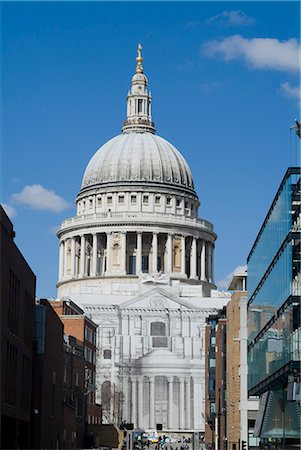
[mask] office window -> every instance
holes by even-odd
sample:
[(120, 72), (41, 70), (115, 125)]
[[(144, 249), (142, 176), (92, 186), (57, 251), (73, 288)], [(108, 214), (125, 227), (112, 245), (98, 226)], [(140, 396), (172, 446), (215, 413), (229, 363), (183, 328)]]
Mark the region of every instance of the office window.
[(161, 197), (156, 195), (155, 198), (155, 204), (160, 204)]
[(137, 195), (131, 195), (131, 203), (136, 204), (137, 202)]
[(216, 360), (214, 358), (210, 358), (209, 361), (209, 367), (211, 368), (215, 368), (216, 366)]
[(215, 379), (209, 379), (209, 389), (210, 391), (214, 391), (215, 389)]
[(149, 196), (148, 195), (144, 195), (143, 198), (143, 202), (144, 204), (148, 204), (149, 202)]

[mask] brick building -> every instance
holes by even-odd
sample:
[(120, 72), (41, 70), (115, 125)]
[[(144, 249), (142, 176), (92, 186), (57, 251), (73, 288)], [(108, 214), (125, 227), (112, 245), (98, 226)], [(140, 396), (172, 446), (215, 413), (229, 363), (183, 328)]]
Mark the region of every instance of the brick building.
[(225, 307), (215, 315), (211, 315), (206, 319), (205, 342), (205, 413), (206, 420), (205, 427), (205, 440), (207, 448), (224, 449), (226, 444), (225, 438), (226, 434), (226, 310)]
[(225, 307), (218, 313), (218, 321), (216, 327), (216, 421), (215, 425), (216, 433), (216, 449), (221, 450), (227, 448), (226, 436), (227, 416), (226, 412), (227, 410), (226, 398), (227, 382), (227, 369), (226, 365), (227, 351), (227, 330), (226, 307)]
[(36, 279), (34, 274), (14, 242), (15, 235), (12, 224), (2, 207), (0, 205), (1, 225), (0, 254), (1, 258), (1, 448), (9, 449), (22, 448), (28, 448), (30, 440), (31, 388), (32, 378), (33, 348), (34, 320), (34, 306)]
[(85, 393), (85, 362), (82, 342), (78, 342), (76, 338), (65, 334), (64, 337), (64, 364), (63, 387), (63, 411), (64, 419), (63, 442), (63, 448), (69, 449), (76, 448), (82, 448), (86, 422)]
[(239, 445), (240, 439), (240, 413), (239, 409), (240, 395), (240, 379), (239, 375), (240, 359), (240, 345), (239, 341), (240, 323), (239, 317), (240, 313), (240, 300), (241, 296), (239, 292), (233, 294), (231, 300), (226, 307), (227, 327), (227, 336), (226, 340), (227, 350), (226, 360), (227, 374), (227, 398), (226, 421), (226, 434), (228, 446), (229, 449), (237, 450), (241, 447)]
[(70, 300), (54, 300), (50, 302), (52, 307), (59, 317), (64, 325), (64, 334), (75, 337), (78, 343), (82, 345), (85, 364), (85, 393), (87, 402), (86, 411), (86, 418), (87, 424), (97, 424), (101, 423), (101, 406), (96, 404), (95, 398), (96, 360), (96, 341), (97, 325), (85, 315), (83, 310), (73, 302)]
[(35, 449), (50, 448), (62, 448), (63, 436), (63, 410), (62, 405), (63, 399), (62, 395), (63, 371), (63, 325), (55, 313), (46, 299), (41, 299), (36, 301), (35, 314), (36, 318), (35, 323), (34, 364), (32, 418), (32, 437), (31, 448)]
[(227, 290), (234, 291), (230, 301), (217, 315), (209, 316), (207, 320), (205, 346), (207, 354), (206, 365), (206, 380), (205, 389), (206, 401), (205, 405), (207, 420), (205, 438), (207, 448), (237, 450), (243, 449), (243, 443), (250, 448), (257, 448), (258, 440), (253, 437), (254, 426), (258, 408), (258, 398), (248, 398), (247, 381), (247, 294), (246, 290), (247, 272), (243, 271), (234, 273)]

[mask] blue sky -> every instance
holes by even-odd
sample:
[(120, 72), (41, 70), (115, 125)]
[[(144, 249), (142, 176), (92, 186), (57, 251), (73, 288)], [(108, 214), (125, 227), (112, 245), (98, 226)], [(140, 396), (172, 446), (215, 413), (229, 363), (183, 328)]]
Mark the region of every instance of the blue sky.
[(182, 153), (192, 168), (197, 192), (201, 201), (200, 216), (212, 222), (218, 235), (215, 254), (215, 279), (222, 288), (233, 269), (246, 263), (246, 258), (285, 171), (288, 166), (299, 162), (300, 145), (289, 128), (300, 114), (300, 88), (299, 71), (300, 59), (299, 28), (300, 6), (298, 2), (63, 2), (1, 3), (2, 37), (2, 172), (1, 201), (10, 213), (16, 232), (16, 242), (37, 276), (37, 296), (56, 296), (56, 284), (58, 269), (58, 242), (55, 232), (61, 221), (75, 214), (74, 203), (85, 167), (96, 150), (109, 139), (119, 133), (125, 116), (125, 99), (135, 67), (137, 42), (143, 43), (144, 68), (153, 97), (153, 117), (158, 134), (171, 141)]

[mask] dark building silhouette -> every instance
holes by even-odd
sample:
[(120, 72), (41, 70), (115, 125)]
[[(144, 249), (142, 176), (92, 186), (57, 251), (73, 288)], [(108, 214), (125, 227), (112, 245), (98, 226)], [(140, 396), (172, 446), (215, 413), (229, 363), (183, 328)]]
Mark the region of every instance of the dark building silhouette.
[(0, 205), (1, 225), (0, 247), (1, 263), (1, 449), (29, 448), (30, 438), (31, 392), (33, 366), (34, 305), (35, 299), (36, 278), (34, 274), (14, 242), (15, 235), (11, 221)]

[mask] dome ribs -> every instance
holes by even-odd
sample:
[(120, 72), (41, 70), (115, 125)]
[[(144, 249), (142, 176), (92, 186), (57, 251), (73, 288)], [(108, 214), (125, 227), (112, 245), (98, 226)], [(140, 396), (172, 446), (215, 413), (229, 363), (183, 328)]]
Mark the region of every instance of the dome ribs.
[(157, 168), (158, 176), (157, 176), (155, 181), (160, 180), (164, 180), (164, 171), (163, 173), (164, 164), (163, 162), (161, 149), (157, 142), (155, 142), (158, 158), (156, 159), (157, 163)]
[(164, 150), (163, 143), (164, 145), (164, 139), (158, 136), (157, 137), (158, 139), (157, 146), (159, 150), (161, 157), (162, 164), (161, 168), (162, 172), (162, 181), (166, 183), (166, 182), (170, 184), (173, 180), (172, 167), (170, 161), (170, 160), (167, 154)]
[(192, 174), (188, 165), (179, 151), (170, 143), (160, 136), (145, 132), (133, 132), (121, 134), (111, 139), (100, 148), (91, 159), (83, 176), (82, 189), (88, 190), (90, 186), (93, 187), (115, 183), (123, 184), (121, 183), (146, 182), (164, 184), (179, 188), (188, 189), (193, 195), (194, 189)]

